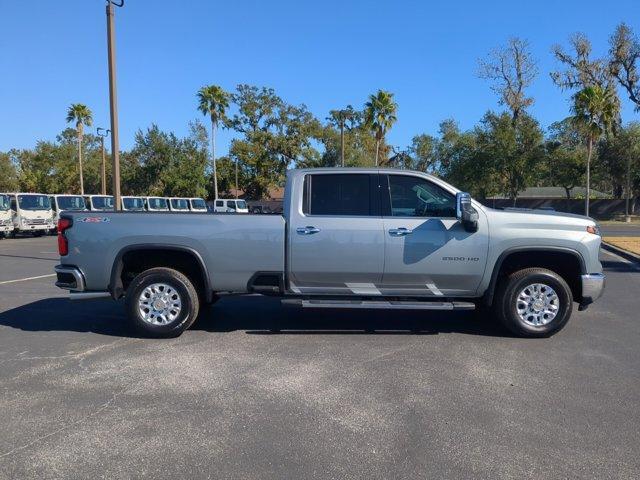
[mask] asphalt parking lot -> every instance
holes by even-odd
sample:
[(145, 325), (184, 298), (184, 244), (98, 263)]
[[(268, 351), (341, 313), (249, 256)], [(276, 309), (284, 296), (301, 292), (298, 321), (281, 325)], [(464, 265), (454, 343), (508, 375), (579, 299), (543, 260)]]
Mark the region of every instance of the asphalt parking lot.
[[(514, 339), (479, 315), (468, 313), (302, 311), (282, 308), (277, 300), (259, 297), (225, 298), (208, 310), (189, 332), (174, 340), (138, 339), (124, 321), (122, 305), (111, 301), (71, 302), (53, 284), (52, 268), (57, 262), (55, 237), (0, 240), (0, 478), (212, 478), (219, 479), (386, 478), (636, 478), (640, 477), (640, 268), (609, 254), (601, 254), (608, 280), (606, 296), (585, 312), (576, 312), (568, 326), (553, 338), (536, 340)], [(270, 332), (279, 323), (281, 333)]]

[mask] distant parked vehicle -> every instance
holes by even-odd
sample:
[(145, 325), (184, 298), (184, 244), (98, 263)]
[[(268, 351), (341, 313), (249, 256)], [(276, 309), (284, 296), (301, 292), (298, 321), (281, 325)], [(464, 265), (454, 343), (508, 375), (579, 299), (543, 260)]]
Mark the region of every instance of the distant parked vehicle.
[(206, 203), (204, 199), (195, 197), (197, 198), (190, 198), (189, 201), (189, 205), (190, 211), (195, 212), (207, 213), (208, 211)]
[(55, 233), (57, 223), (61, 212), (66, 211), (86, 211), (87, 207), (84, 198), (79, 195), (71, 195), (62, 194), (58, 195), (52, 195), (49, 197), (53, 213), (54, 227), (51, 232)]
[(145, 211), (145, 199), (142, 197), (127, 196), (123, 196), (121, 199), (121, 207), (123, 211)]
[(249, 213), (247, 204), (245, 200), (239, 199), (216, 199), (214, 205), (214, 211), (220, 213)]
[(0, 194), (0, 239), (6, 237), (11, 236), (14, 230), (14, 228), (10, 206), (10, 199), (8, 195), (4, 194)]
[(189, 212), (189, 199), (185, 198), (179, 198), (175, 197), (169, 199), (169, 205), (170, 211), (175, 212)]
[(54, 228), (53, 215), (49, 198), (47, 195), (38, 193), (13, 193), (9, 195), (12, 218), (14, 229), (12, 233), (31, 233), (36, 236), (41, 236)]
[(93, 211), (114, 211), (114, 200), (113, 196), (97, 195), (90, 195), (85, 197), (85, 203), (88, 210)]
[(145, 197), (146, 205), (148, 211), (155, 212), (169, 211), (169, 203), (167, 198), (161, 197)]

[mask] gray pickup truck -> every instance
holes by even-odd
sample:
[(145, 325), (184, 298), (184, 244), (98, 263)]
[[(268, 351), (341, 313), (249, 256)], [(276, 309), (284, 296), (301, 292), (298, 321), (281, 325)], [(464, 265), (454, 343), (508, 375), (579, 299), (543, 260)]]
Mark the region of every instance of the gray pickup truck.
[(195, 321), (202, 303), (211, 303), (226, 294), (260, 294), (278, 296), (285, 302), (308, 308), (350, 308), (455, 310), (490, 309), (515, 334), (532, 337), (548, 336), (560, 330), (569, 319), (575, 300), (581, 310), (602, 295), (605, 280), (598, 257), (601, 239), (597, 225), (591, 218), (547, 211), (490, 209), (436, 177), (404, 169), (292, 169), (286, 183), (283, 215), (63, 212), (58, 227), (61, 264), (55, 267), (58, 287), (71, 291), (71, 298), (124, 297), (128, 316), (144, 334), (159, 337), (178, 336)]

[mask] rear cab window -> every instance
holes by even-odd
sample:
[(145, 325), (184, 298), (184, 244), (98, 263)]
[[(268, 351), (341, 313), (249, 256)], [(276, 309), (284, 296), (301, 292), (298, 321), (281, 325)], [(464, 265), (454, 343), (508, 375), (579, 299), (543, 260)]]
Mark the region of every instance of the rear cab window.
[(303, 192), (303, 214), (310, 216), (380, 216), (380, 210), (378, 190), (378, 174), (360, 173), (336, 174), (332, 173), (326, 174), (309, 174), (305, 176)]

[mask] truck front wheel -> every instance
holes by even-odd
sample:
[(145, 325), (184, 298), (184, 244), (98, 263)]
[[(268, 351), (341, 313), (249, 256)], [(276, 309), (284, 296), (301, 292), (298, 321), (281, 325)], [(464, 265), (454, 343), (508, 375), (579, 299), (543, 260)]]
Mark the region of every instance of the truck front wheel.
[(125, 300), (125, 305), (129, 318), (143, 335), (158, 338), (166, 338), (179, 336), (185, 330), (191, 326), (197, 317), (199, 309), (199, 302), (198, 295), (191, 281), (181, 272), (168, 268), (152, 268), (137, 275), (127, 289)]
[(528, 268), (513, 273), (501, 282), (494, 304), (499, 318), (505, 327), (518, 336), (529, 337), (548, 337), (560, 330), (565, 326), (571, 316), (573, 299), (571, 289), (563, 278), (551, 270), (540, 268)]

